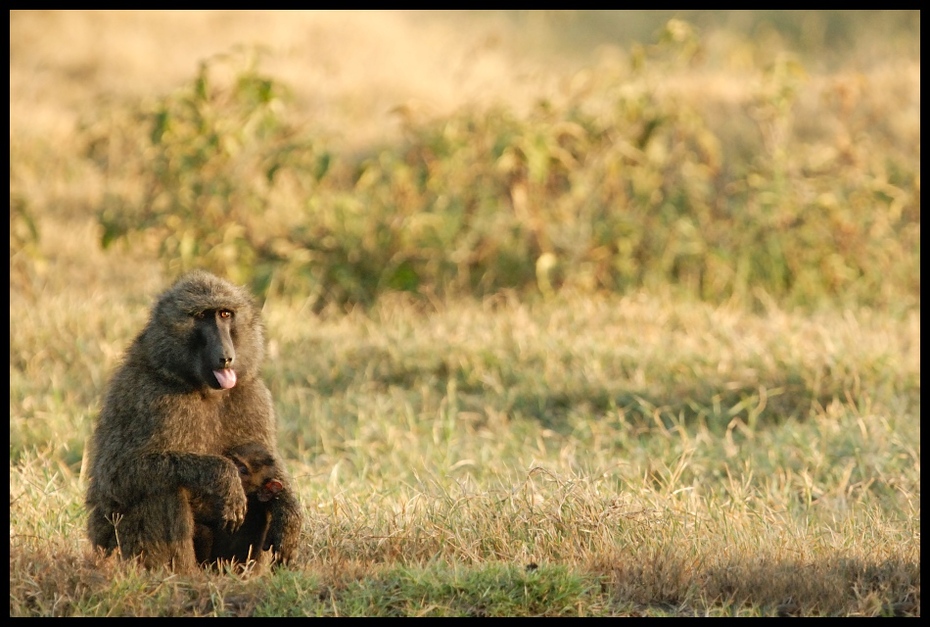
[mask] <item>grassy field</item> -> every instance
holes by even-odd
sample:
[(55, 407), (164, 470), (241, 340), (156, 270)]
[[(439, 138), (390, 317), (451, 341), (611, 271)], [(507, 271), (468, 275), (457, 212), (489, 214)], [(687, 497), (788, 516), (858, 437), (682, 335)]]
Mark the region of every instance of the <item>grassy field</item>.
[[(555, 615), (920, 615), (919, 13), (689, 13), (667, 26), (671, 13), (12, 13), (11, 17), (10, 478), (10, 615)], [(85, 536), (81, 460), (108, 377), (145, 319), (152, 298), (188, 265), (203, 265), (253, 285), (264, 301), (269, 357), (264, 372), (275, 400), (281, 447), (306, 512), (300, 557), (292, 568), (246, 576), (223, 572), (181, 577), (93, 556)], [(233, 69), (233, 91), (220, 87), (197, 101), (198, 64), (240, 44), (261, 49), (258, 70)], [(306, 147), (312, 161), (289, 161), (292, 146)], [(152, 133), (151, 119), (171, 119), (170, 132)], [(236, 97), (282, 91), (256, 104)], [(256, 172), (271, 161), (278, 183)], [(208, 134), (224, 149), (202, 148)], [(196, 152), (198, 166), (177, 167)]]

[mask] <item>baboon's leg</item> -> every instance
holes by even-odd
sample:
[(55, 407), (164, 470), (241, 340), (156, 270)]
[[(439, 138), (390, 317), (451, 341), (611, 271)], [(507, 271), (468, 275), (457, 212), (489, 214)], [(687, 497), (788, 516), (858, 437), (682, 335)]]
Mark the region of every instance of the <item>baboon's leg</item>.
[(192, 572), (197, 566), (194, 545), (194, 519), (185, 493), (152, 495), (117, 518), (114, 530), (123, 558), (142, 556), (143, 565), (152, 568), (171, 564), (176, 572)]
[(97, 506), (90, 509), (88, 517), (88, 535), (93, 545), (100, 548), (108, 555), (118, 546), (114, 526), (102, 511), (101, 507)]
[(194, 528), (193, 539), (195, 558), (199, 564), (204, 564), (212, 561), (212, 556), (217, 540), (213, 528), (208, 525), (200, 523), (195, 523)]

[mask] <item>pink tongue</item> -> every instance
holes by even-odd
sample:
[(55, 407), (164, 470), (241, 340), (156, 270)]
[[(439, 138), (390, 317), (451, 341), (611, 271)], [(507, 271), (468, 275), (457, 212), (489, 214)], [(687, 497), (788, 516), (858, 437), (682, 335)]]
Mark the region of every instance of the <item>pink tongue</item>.
[(237, 379), (235, 371), (232, 369), (226, 368), (228, 369), (214, 370), (213, 372), (218, 382), (223, 389), (229, 389), (235, 386)]

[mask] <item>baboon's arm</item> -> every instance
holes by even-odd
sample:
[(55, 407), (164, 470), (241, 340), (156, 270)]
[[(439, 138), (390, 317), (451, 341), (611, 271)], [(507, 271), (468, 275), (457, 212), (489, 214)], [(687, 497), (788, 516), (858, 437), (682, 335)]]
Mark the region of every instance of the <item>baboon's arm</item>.
[[(136, 502), (163, 491), (174, 492), (183, 488), (200, 498), (215, 504), (218, 515), (232, 532), (243, 523), (246, 511), (246, 498), (237, 468), (231, 461), (222, 456), (187, 453), (166, 452), (144, 454), (127, 460), (131, 467), (112, 474), (114, 498), (118, 502), (129, 503)], [(146, 477), (147, 481), (139, 481), (139, 477)]]

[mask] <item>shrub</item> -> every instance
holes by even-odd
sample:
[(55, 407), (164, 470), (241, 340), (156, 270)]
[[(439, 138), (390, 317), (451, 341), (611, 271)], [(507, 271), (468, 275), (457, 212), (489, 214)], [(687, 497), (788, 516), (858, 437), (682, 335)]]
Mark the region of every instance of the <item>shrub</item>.
[(634, 49), (630, 68), (606, 68), (558, 102), (542, 100), (525, 116), (503, 107), (486, 110), (463, 109), (437, 121), (410, 124), (404, 140), (353, 158), (326, 146), (319, 136), (293, 123), (285, 86), (257, 71), (253, 58), (219, 57), (203, 63), (192, 84), (133, 115), (134, 124), (118, 124), (102, 136), (107, 155), (122, 140), (121, 164), (101, 160), (115, 180), (101, 212), (104, 245), (128, 237), (155, 246), (173, 271), (204, 265), (257, 288), (311, 299), (314, 306), (370, 304), (384, 291), (401, 290), (427, 295), (488, 295), (504, 289), (547, 294), (557, 289), (621, 291), (670, 285), (705, 300), (751, 299), (760, 292), (799, 305), (835, 298), (873, 304), (919, 299), (919, 145), (890, 126), (874, 129), (858, 111), (875, 105), (867, 91), (831, 97), (839, 87), (827, 85), (813, 113), (825, 123), (796, 125), (799, 96), (811, 87), (802, 66), (785, 54), (754, 72), (733, 116), (714, 126), (699, 93), (670, 89), (665, 76), (687, 74), (700, 57), (701, 41), (689, 25), (672, 20), (653, 47)]

